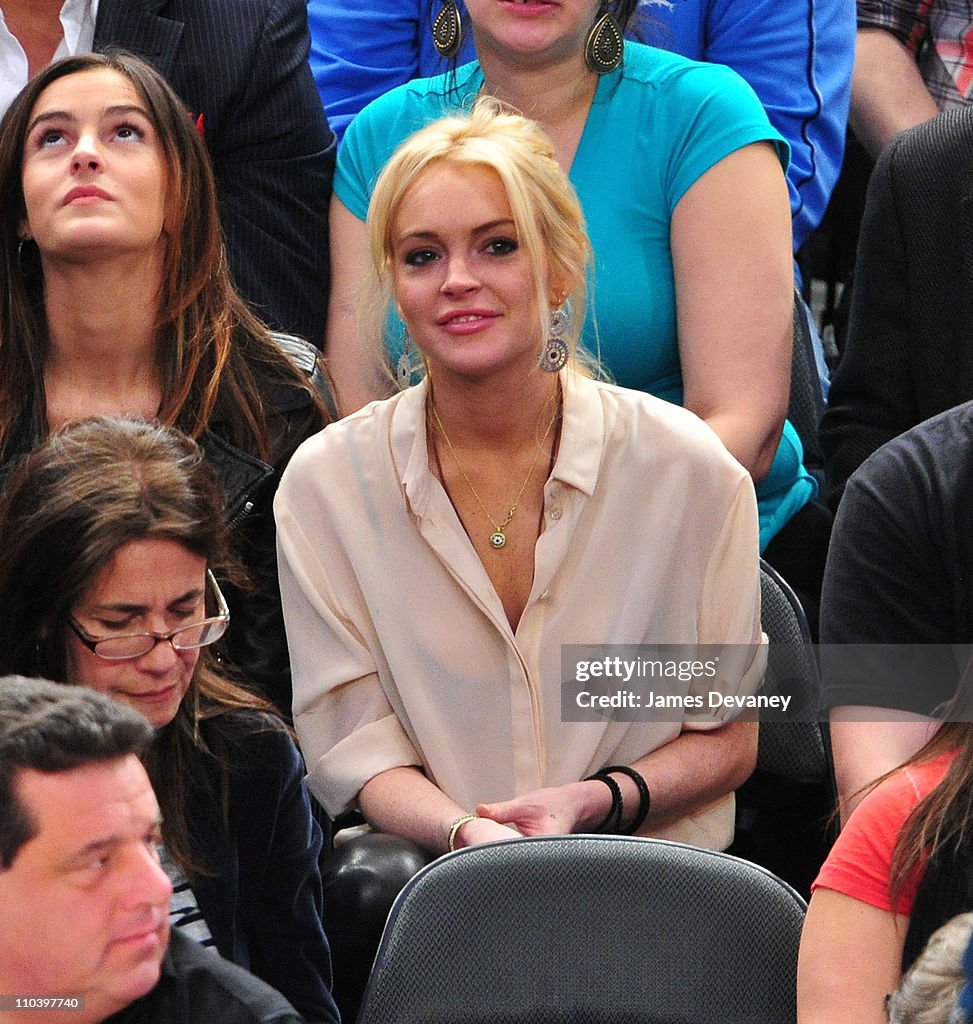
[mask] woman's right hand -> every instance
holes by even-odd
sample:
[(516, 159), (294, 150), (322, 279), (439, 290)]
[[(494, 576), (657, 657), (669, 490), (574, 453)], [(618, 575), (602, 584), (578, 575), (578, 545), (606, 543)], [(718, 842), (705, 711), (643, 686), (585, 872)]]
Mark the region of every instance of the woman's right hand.
[(497, 822), (488, 818), (476, 817), (465, 824), (458, 830), (454, 840), (454, 849), (458, 849), (490, 842), (522, 837), (522, 833), (512, 827)]
[[(446, 852), (451, 825), (464, 815), (464, 808), (445, 794), (415, 766), (400, 766), (381, 772), (366, 782), (358, 794), (358, 805), (368, 822), (376, 829), (408, 838), (436, 855)], [(520, 837), (521, 833), (514, 828), (489, 819), (476, 817), (464, 823), (453, 837), (453, 845), (456, 849), (488, 842)]]

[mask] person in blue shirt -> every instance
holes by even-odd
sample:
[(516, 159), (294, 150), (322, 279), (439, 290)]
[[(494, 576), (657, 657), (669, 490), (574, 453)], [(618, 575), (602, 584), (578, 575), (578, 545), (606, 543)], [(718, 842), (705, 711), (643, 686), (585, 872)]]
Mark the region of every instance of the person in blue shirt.
[[(724, 64), (736, 70), (754, 89), (774, 127), (790, 145), (791, 159), (786, 173), (792, 216), (793, 250), (796, 254), (822, 220), (842, 164), (855, 42), (855, 0), (641, 0), (627, 35), (694, 60)], [(353, 117), (371, 101), (401, 83), (447, 72), (449, 63), (435, 51), (429, 27), (440, 0), (378, 0), (361, 9), (333, 0), (308, 0), (308, 16), (312, 37), (311, 68), (339, 140)], [(817, 329), (808, 318), (823, 398), (827, 396), (829, 375)], [(461, 64), (473, 59), (472, 31), (465, 31), (455, 62)], [(800, 271), (795, 262), (796, 283), (802, 287)]]
[(855, 45), (855, 0), (640, 0), (640, 28), (645, 42), (698, 60), (724, 64), (736, 70), (754, 89), (773, 125), (791, 145), (791, 160), (787, 173), (794, 233), (793, 244), (796, 253), (822, 219), (842, 165)]
[[(320, 96), (327, 105), (329, 123), (340, 141), (352, 118), (370, 102), (396, 86), (415, 79), (444, 73), (449, 67), (449, 59), (440, 55), (435, 48), (430, 30), (433, 13), (429, 0), (384, 0), (358, 5), (335, 0), (308, 0), (307, 12), (311, 38), (310, 64)], [(464, 64), (475, 57), (471, 33), (466, 32), (455, 60)], [(461, 15), (465, 11), (460, 0), (457, 8)]]
[[(855, 1), (849, 0), (641, 0), (629, 36), (695, 60), (724, 64), (736, 70), (754, 89), (771, 122), (792, 147), (787, 174), (794, 232), (793, 246), (796, 253), (822, 219), (842, 164), (855, 44)], [(375, 0), (361, 7), (334, 0), (308, 0), (308, 17), (312, 38), (310, 63), (331, 124), (340, 139), (352, 118), (373, 99), (410, 80), (447, 72), (449, 62), (435, 51), (429, 27), (440, 0)], [(475, 58), (471, 32), (466, 32), (455, 60), (459, 65)]]

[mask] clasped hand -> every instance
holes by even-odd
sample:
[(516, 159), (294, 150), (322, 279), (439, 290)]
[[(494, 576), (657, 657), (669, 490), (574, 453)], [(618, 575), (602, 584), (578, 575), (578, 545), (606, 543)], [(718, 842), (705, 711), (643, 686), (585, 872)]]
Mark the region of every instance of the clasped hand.
[[(584, 783), (574, 783), (561, 786), (545, 788), (504, 801), (478, 805), (475, 812), (486, 822), (506, 826), (505, 834), (511, 829), (522, 835), (561, 835), (578, 831), (584, 819), (585, 804), (584, 797), (586, 788)], [(502, 838), (498, 834), (492, 838)]]

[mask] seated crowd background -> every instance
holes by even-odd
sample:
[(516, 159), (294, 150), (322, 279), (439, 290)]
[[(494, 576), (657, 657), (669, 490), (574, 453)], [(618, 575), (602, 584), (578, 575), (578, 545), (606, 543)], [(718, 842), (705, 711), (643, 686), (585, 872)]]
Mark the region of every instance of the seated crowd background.
[[(973, 450), (967, 193), (973, 131), (961, 64), (941, 44), (946, 16), (930, 3), (907, 25), (877, 0), (566, 1), (557, 5), (434, 0), (356, 7), (327, 0), (167, 1), (151, 12), (119, 1), (1, 0), (0, 127), (4, 301), (0, 322), (0, 673), (65, 683), (10, 704), (11, 721), (80, 685), (139, 711), (153, 732), (51, 772), (100, 771), (138, 753), (146, 780), (126, 761), (127, 781), (161, 807), (160, 866), (141, 876), (179, 935), (168, 960), (149, 956), (135, 1006), (183, 964), (187, 936), (275, 988), (305, 1020), (353, 1020), (391, 898), (420, 864), (447, 851), (511, 836), (592, 831), (631, 833), (744, 852), (732, 796), (755, 768), (758, 728), (742, 716), (685, 709), (662, 720), (564, 720), (561, 651), (568, 644), (712, 644), (725, 652), (717, 689), (741, 697), (756, 693), (767, 658), (760, 625), (759, 556), (794, 588), (817, 640), (842, 829), (812, 888), (798, 971), (798, 1020), (912, 1021), (935, 1000), (942, 1020), (965, 1020), (962, 967), (973, 903), (970, 843), (973, 537), (967, 527)], [(841, 351), (824, 366), (807, 263), (841, 167), (849, 103), (854, 129), (878, 159), (868, 187)], [(811, 327), (825, 465), (813, 463), (788, 417), (794, 315)], [(16, 893), (19, 846), (0, 855), (0, 882)], [(893, 672), (881, 647), (906, 650)], [(830, 836), (823, 810), (810, 829)]]

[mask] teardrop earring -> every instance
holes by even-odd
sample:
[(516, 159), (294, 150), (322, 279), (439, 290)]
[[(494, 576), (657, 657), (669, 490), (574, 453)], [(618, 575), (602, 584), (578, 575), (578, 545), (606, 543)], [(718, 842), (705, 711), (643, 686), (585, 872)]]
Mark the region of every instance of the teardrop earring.
[(445, 0), (442, 7), (434, 19), (432, 27), (433, 42), (438, 53), (445, 58), (453, 58), (458, 52), (462, 42), (462, 22), (455, 0)]
[(604, 75), (618, 68), (622, 61), (624, 49), (624, 44), (621, 30), (613, 14), (609, 11), (597, 19), (587, 38), (584, 53), (587, 66), (597, 74)]

